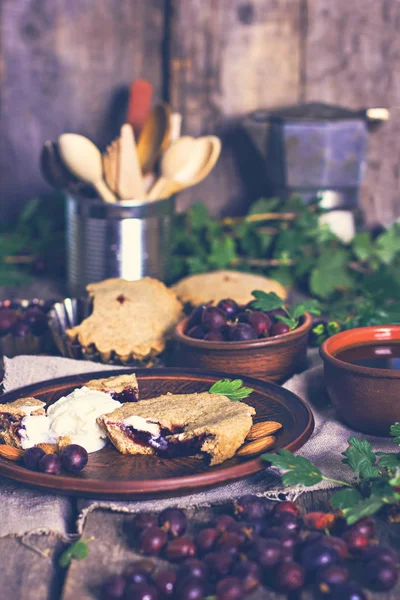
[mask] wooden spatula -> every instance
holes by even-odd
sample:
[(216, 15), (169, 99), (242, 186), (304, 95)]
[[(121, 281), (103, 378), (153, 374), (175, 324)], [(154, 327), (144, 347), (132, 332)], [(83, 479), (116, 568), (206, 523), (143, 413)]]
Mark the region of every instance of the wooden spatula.
[(145, 121), (150, 111), (153, 92), (153, 87), (148, 81), (141, 79), (133, 81), (130, 87), (128, 104), (126, 122), (132, 125), (137, 138), (142, 129)]
[(127, 123), (121, 127), (121, 134), (119, 140), (118, 167), (118, 192), (121, 199), (134, 199), (143, 200), (146, 198), (146, 194), (141, 170), (137, 153), (133, 129), (131, 125)]

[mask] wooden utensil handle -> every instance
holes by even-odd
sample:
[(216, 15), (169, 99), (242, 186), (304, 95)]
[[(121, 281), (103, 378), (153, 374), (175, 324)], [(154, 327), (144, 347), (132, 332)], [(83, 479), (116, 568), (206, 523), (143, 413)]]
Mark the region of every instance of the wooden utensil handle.
[(164, 177), (160, 177), (155, 183), (151, 189), (148, 195), (148, 199), (151, 200), (156, 200), (162, 197), (165, 197), (165, 191), (163, 190), (167, 189), (171, 181)]
[(100, 197), (106, 202), (109, 203), (115, 203), (117, 200), (116, 196), (115, 196), (103, 181), (99, 180), (93, 184)]

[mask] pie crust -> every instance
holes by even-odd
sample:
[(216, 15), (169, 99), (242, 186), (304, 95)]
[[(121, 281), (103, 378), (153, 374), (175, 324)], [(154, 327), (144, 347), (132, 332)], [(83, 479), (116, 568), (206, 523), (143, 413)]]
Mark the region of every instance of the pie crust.
[(221, 300), (226, 298), (230, 298), (234, 300), (240, 305), (244, 305), (253, 300), (252, 292), (255, 290), (260, 290), (268, 293), (274, 291), (281, 299), (286, 299), (287, 294), (285, 288), (277, 281), (262, 276), (236, 271), (221, 271), (213, 272), (189, 276), (181, 280), (172, 288), (183, 303), (188, 303), (192, 305), (196, 305), (208, 303), (216, 303)]
[(116, 448), (123, 454), (155, 454), (162, 458), (202, 454), (208, 455), (211, 465), (216, 465), (232, 457), (244, 441), (252, 425), (252, 416), (255, 412), (254, 408), (242, 402), (234, 402), (222, 395), (200, 393), (198, 394), (166, 395), (125, 405), (108, 414), (101, 416), (98, 422)]
[[(27, 397), (5, 404), (0, 404), (0, 441), (5, 444), (20, 448), (21, 448), (21, 440), (18, 432), (21, 428), (21, 423), (24, 417), (30, 414), (34, 416), (45, 414), (45, 403), (33, 397)], [(33, 410), (26, 409), (31, 406)]]
[(85, 348), (93, 345), (101, 355), (102, 360), (108, 361), (114, 353), (123, 363), (132, 360), (143, 361), (155, 357), (164, 350), (167, 339), (182, 316), (182, 307), (175, 293), (158, 280), (147, 277), (137, 281), (128, 281), (121, 279), (111, 279), (88, 285), (87, 290), (93, 299), (93, 313), (80, 324), (66, 331), (67, 336), (73, 341), (77, 341)]

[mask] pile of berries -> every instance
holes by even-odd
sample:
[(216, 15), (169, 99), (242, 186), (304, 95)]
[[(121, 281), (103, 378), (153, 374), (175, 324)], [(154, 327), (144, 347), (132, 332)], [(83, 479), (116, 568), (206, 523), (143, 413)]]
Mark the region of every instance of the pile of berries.
[(48, 326), (47, 313), (55, 302), (53, 300), (43, 304), (34, 301), (24, 308), (21, 303), (5, 301), (0, 305), (0, 336), (9, 333), (16, 337), (25, 337), (30, 333), (36, 336), (42, 336), (47, 332)]
[(105, 582), (102, 592), (103, 600), (131, 599), (140, 600), (199, 600), (211, 597), (216, 600), (240, 600), (261, 586), (286, 594), (295, 593), (307, 588), (316, 598), (331, 600), (367, 600), (366, 587), (375, 591), (388, 591), (396, 585), (398, 578), (398, 555), (392, 548), (379, 544), (376, 538), (375, 521), (370, 517), (365, 517), (352, 526), (347, 526), (343, 519), (331, 513), (313, 512), (301, 515), (298, 505), (291, 502), (272, 503), (254, 496), (246, 496), (234, 502), (232, 514), (221, 514), (201, 529), (188, 534), (189, 523), (184, 511), (177, 509), (167, 509), (158, 515), (143, 512), (136, 517), (132, 540), (144, 555), (168, 560), (173, 565), (159, 570), (151, 560), (142, 560), (131, 565), (123, 574), (115, 576)]
[(24, 454), (23, 461), (25, 467), (31, 470), (43, 472), (44, 473), (58, 475), (63, 468), (72, 473), (76, 474), (83, 470), (88, 461), (88, 454), (85, 448), (77, 444), (69, 444), (63, 449), (59, 455), (54, 453), (47, 453), (41, 448), (37, 446), (27, 449)]
[(228, 298), (220, 301), (217, 306), (201, 305), (195, 308), (188, 319), (186, 333), (189, 337), (211, 341), (243, 341), (280, 335), (290, 332), (289, 325), (276, 319), (276, 315), (287, 316), (284, 310), (280, 308), (266, 312), (253, 309), (254, 300), (244, 307), (240, 307), (233, 299)]

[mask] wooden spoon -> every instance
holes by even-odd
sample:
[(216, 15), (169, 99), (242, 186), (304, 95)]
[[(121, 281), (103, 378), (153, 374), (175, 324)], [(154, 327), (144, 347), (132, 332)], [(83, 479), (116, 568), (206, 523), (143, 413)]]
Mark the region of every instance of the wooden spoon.
[(196, 144), (196, 140), (189, 136), (182, 136), (168, 147), (162, 157), (160, 167), (161, 176), (152, 187), (148, 195), (149, 201), (163, 197), (164, 190), (176, 179), (177, 174), (196, 158), (196, 154), (195, 150)]
[(99, 149), (87, 138), (77, 134), (67, 133), (59, 136), (58, 143), (60, 154), (63, 161), (67, 167), (77, 178), (92, 184), (101, 198), (106, 202), (111, 203), (116, 202), (117, 198), (107, 186), (103, 179), (102, 157)]
[(53, 187), (59, 189), (67, 189), (73, 194), (87, 194), (90, 188), (84, 183), (72, 175), (65, 166), (60, 158), (57, 143), (47, 140), (43, 145), (40, 156), (40, 166), (41, 172), (45, 180)]
[[(149, 193), (149, 200), (168, 197), (185, 188), (196, 184), (206, 177), (214, 166), (219, 156), (221, 149), (221, 141), (215, 136), (205, 136), (197, 139), (192, 139), (191, 147), (188, 143), (181, 147), (182, 141), (188, 138), (184, 137), (180, 138), (172, 144), (163, 157), (161, 164), (162, 177), (158, 180)], [(181, 158), (181, 162), (175, 161), (175, 156)], [(180, 157), (184, 153), (188, 156)], [(176, 149), (180, 150), (179, 154)]]
[(145, 122), (137, 143), (137, 148), (139, 161), (143, 174), (150, 172), (154, 169), (155, 164), (160, 156), (167, 148), (170, 140), (171, 116), (171, 107), (166, 103), (161, 103), (154, 106)]
[(186, 183), (182, 185), (182, 177), (180, 181), (173, 181), (167, 190), (168, 197), (186, 188), (196, 185), (206, 178), (214, 167), (220, 155), (222, 147), (221, 140), (216, 136), (204, 136), (203, 138), (199, 138), (199, 140), (208, 140), (210, 147), (210, 151), (209, 156), (203, 167), (190, 181), (186, 178)]

